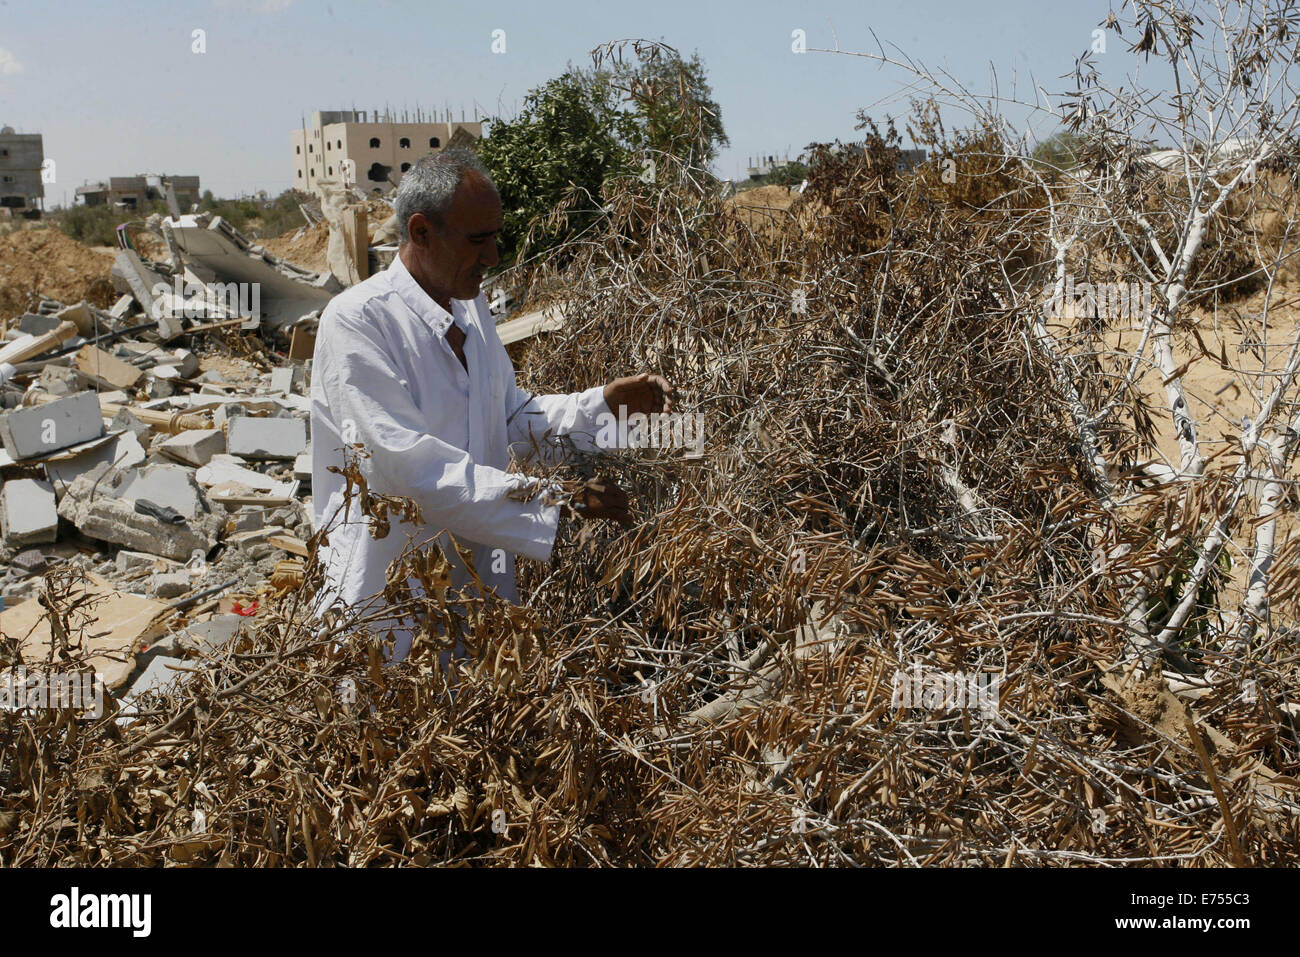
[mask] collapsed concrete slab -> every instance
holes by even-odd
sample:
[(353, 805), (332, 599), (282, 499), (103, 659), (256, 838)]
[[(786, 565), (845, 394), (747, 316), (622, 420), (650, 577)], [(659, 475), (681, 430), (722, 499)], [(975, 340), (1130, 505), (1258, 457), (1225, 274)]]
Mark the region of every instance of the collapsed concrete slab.
[(250, 243), (220, 217), (198, 214), (166, 220), (177, 247), (186, 264), (203, 281), (224, 297), (224, 301), (250, 302), (256, 293), (259, 316), (273, 331), (286, 329), (305, 314), (323, 308), (335, 293), (342, 291), (343, 285), (331, 274), (312, 273), (293, 266), (268, 253), (252, 254)]
[(0, 494), (0, 526), (6, 547), (13, 548), (25, 545), (56, 542), (57, 538), (58, 518), (54, 491), (49, 482), (31, 479), (17, 479), (6, 482)]
[(136, 253), (130, 250), (122, 250), (117, 254), (111, 272), (113, 285), (119, 292), (130, 293), (142, 307), (146, 315), (158, 322), (159, 333), (165, 338), (169, 339), (183, 332), (183, 324), (172, 316), (172, 306), (169, 298), (160, 301), (154, 294), (154, 289), (165, 284), (161, 275), (144, 264)]
[[(118, 489), (131, 475), (103, 465), (78, 477), (72, 482), (59, 505), (59, 515), (72, 523), (86, 536), (139, 551), (185, 562), (197, 551), (205, 555), (217, 544), (219, 520), (209, 512), (197, 509), (191, 518), (181, 514), (179, 522), (163, 519), (155, 509), (173, 506), (154, 502), (155, 511), (141, 510), (144, 488), (151, 494), (162, 497), (176, 490), (168, 487), (168, 479), (136, 485), (137, 499), (124, 498)], [(172, 503), (186, 504), (183, 495), (171, 498)], [(176, 469), (187, 477), (191, 474), (183, 469)]]
[(94, 394), (87, 391), (36, 406), (12, 410), (0, 416), (0, 440), (11, 457), (18, 460), (39, 456), (100, 437), (104, 431), (99, 402)]

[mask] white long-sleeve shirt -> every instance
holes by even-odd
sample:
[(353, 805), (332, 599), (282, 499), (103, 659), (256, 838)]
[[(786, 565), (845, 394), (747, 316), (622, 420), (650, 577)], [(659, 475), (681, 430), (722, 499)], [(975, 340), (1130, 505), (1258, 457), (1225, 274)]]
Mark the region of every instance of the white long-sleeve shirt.
[[(561, 510), (557, 504), (515, 501), (507, 496), (529, 482), (522, 475), (507, 473), (511, 445), (522, 458), (534, 443), (545, 446), (547, 436), (568, 435), (578, 447), (593, 449), (597, 416), (609, 412), (600, 386), (568, 395), (533, 396), (517, 387), (514, 368), (500, 340), (483, 295), (472, 301), (451, 300), (456, 320), (466, 331), (467, 373), (444, 336), (454, 320), (414, 280), (398, 255), (388, 269), (336, 296), (322, 313), (315, 344), (311, 396), (313, 510), (315, 527), (332, 526), (321, 552), (327, 585), (317, 605), (361, 606), (384, 588), (388, 564), (412, 542), (427, 546), (444, 529), (473, 551), (474, 567), (481, 580), (510, 601), (517, 601), (513, 553), (544, 561), (550, 554)], [(409, 498), (419, 505), (426, 525), (420, 528), (394, 517), (387, 537), (375, 540), (354, 496), (348, 516), (341, 515), (346, 480), (327, 469), (344, 466), (343, 446), (359, 443), (371, 454), (359, 462), (372, 492)], [(452, 563), (452, 587), (464, 586), (470, 577), (443, 534), (437, 541)], [(411, 631), (397, 627), (394, 660), (404, 659), (410, 648)]]

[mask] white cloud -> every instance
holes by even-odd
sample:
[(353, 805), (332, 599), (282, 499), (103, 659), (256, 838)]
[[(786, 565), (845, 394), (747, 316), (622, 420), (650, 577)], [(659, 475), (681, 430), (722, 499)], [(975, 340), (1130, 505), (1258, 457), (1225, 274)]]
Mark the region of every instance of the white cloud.
[(10, 51), (0, 47), (0, 76), (4, 76), (15, 75), (23, 72), (23, 66)]

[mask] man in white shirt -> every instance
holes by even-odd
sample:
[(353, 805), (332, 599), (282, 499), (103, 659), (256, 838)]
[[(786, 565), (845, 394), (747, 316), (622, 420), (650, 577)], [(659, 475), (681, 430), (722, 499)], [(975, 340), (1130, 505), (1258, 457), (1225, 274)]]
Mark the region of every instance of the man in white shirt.
[[(450, 150), (423, 158), (403, 175), (395, 203), (401, 246), (390, 268), (336, 296), (323, 312), (318, 329), (312, 373), (312, 478), (315, 528), (331, 528), (320, 551), (327, 581), (317, 607), (339, 604), (372, 610), (383, 606), (371, 600), (385, 587), (387, 566), (411, 544), (440, 546), (452, 564), (452, 587), (464, 586), (470, 577), (442, 530), (470, 549), (478, 577), (509, 601), (516, 601), (513, 553), (544, 561), (550, 554), (563, 506), (515, 493), (532, 482), (508, 471), (510, 446), (522, 455), (563, 434), (579, 448), (594, 450), (598, 416), (627, 407), (627, 414), (671, 411), (673, 389), (663, 377), (641, 374), (568, 395), (535, 396), (517, 388), (513, 366), (499, 338), (480, 287), (486, 270), (498, 264), (496, 237), (503, 225), (501, 202), (492, 181), (472, 151)], [(359, 466), (373, 493), (410, 498), (420, 507), (425, 524), (420, 528), (394, 517), (387, 537), (375, 540), (354, 496), (348, 514), (343, 514), (345, 479), (328, 468), (344, 466), (344, 446), (363, 445)], [(630, 522), (627, 495), (611, 483), (592, 481), (566, 510), (577, 517)], [(413, 636), (410, 622), (394, 626), (394, 661), (407, 656)]]

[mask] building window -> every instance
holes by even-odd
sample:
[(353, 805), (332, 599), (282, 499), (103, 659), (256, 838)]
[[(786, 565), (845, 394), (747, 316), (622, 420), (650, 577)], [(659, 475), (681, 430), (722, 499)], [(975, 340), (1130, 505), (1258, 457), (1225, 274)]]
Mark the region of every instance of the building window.
[(379, 163), (373, 163), (368, 172), (368, 179), (373, 182), (386, 183), (390, 172), (391, 168)]
[(6, 183), (10, 183), (14, 182), (14, 177), (9, 175), (4, 175), (2, 181)]
[(411, 163), (407, 162), (402, 163), (400, 168), (403, 173), (410, 169)]
[(309, 143), (308, 148), (309, 153), (313, 153), (313, 146)]
[(326, 141), (325, 145), (328, 152), (331, 148), (328, 141)]
[(297, 172), (297, 176), (298, 178), (302, 178), (303, 172), (302, 174), (302, 170), (298, 170)]
[(338, 149), (342, 149), (342, 143), (341, 139), (337, 141), (336, 146)]
[(405, 137), (400, 139), (399, 143), (399, 147), (403, 149), (410, 149), (410, 139)]
[(315, 174), (314, 168), (313, 170), (309, 170), (309, 176), (314, 176)]
[(438, 148), (440, 145), (440, 139), (437, 137), (432, 137), (429, 141), (429, 146), (432, 148)]
[(301, 154), (301, 147), (302, 146), (299, 145), (295, 146), (295, 153), (299, 155)]
[(0, 148), (0, 157), (8, 157), (10, 153), (9, 148)]
[(376, 137), (372, 137), (369, 142), (370, 148), (379, 148), (381, 144), (380, 138)]

